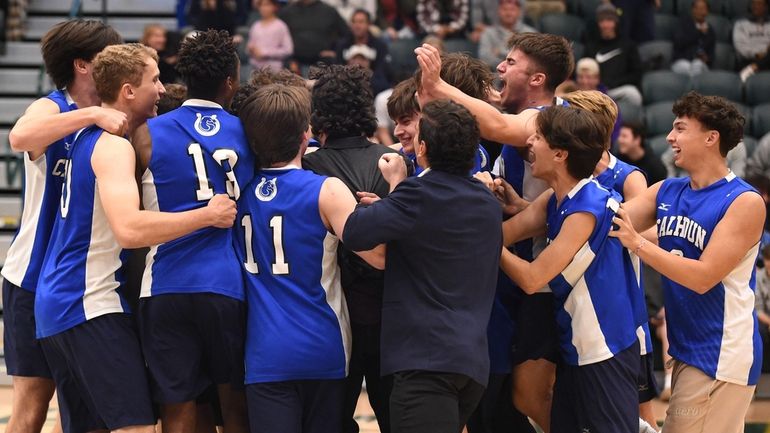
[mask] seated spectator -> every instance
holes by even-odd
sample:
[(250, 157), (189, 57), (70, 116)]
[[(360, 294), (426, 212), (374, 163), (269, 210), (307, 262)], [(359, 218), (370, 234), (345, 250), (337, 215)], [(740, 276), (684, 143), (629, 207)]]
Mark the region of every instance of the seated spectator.
[(756, 282), (755, 305), (760, 334), (761, 335), (764, 349), (763, 363), (762, 370), (765, 372), (770, 372), (770, 245), (766, 245), (761, 252), (761, 256), (763, 265), (762, 269), (757, 269), (756, 276)]
[(417, 19), (421, 33), (424, 34), (434, 35), (440, 39), (464, 37), (464, 33), (469, 19), (469, 0), (418, 0), (417, 5)]
[(531, 20), (536, 21), (543, 15), (553, 13), (566, 13), (566, 5), (564, 0), (526, 0), (525, 8), (526, 14)]
[(336, 58), (335, 47), (338, 40), (348, 34), (350, 28), (335, 9), (319, 0), (298, 0), (282, 8), (278, 15), (280, 19), (284, 21), (289, 28), (294, 45), (293, 63), (289, 66), (294, 72), (306, 76), (308, 67), (319, 61), (334, 62)]
[(623, 161), (633, 165), (639, 168), (645, 173), (648, 187), (666, 178), (666, 170), (661, 160), (652, 150), (648, 149), (645, 145), (643, 128), (640, 124), (632, 122), (624, 122), (621, 127), (619, 136), (617, 140), (618, 150), (618, 157)]
[(175, 83), (178, 79), (178, 75), (175, 68), (180, 39), (176, 32), (168, 32), (162, 25), (155, 23), (151, 23), (144, 27), (143, 34), (140, 43), (155, 49), (159, 57), (158, 65), (160, 72), (160, 81), (165, 84), (168, 83)]
[(366, 63), (366, 67), (372, 71), (371, 85), (375, 95), (391, 87), (388, 75), (388, 48), (381, 40), (373, 36), (370, 31), (371, 19), (369, 12), (363, 9), (357, 9), (352, 15), (350, 22), (350, 33), (345, 36), (338, 41), (335, 49), (339, 63), (349, 63), (356, 56)]
[(613, 0), (612, 2), (618, 9), (620, 13), (620, 24), (619, 26), (622, 37), (630, 39), (638, 44), (650, 41), (655, 39), (655, 12), (659, 4), (659, 0)]
[(236, 31), (237, 26), (245, 24), (247, 15), (247, 0), (201, 0), (199, 1), (190, 1), (190, 6), (189, 13), (190, 19), (196, 30), (204, 31), (208, 29), (223, 30), (227, 31), (233, 38), (234, 44), (239, 44), (244, 40)]
[(750, 158), (747, 160), (746, 171), (746, 177), (757, 176), (761, 176), (770, 177), (770, 132), (760, 139)]
[(416, 19), (416, 10), (417, 4), (416, 0), (378, 0), (379, 6), (377, 13), (376, 23), (379, 28), (383, 29), (384, 33), (384, 38), (390, 40), (403, 39), (407, 39), (415, 37), (419, 31)]
[(736, 21), (733, 28), (733, 42), (738, 60), (739, 67), (742, 68), (749, 64), (758, 62), (765, 57), (767, 52), (767, 48), (770, 43), (770, 23), (768, 20), (768, 0), (752, 0), (750, 8), (750, 16)]
[[(600, 67), (596, 60), (589, 58), (583, 58), (577, 62), (576, 71), (577, 90), (596, 90), (609, 95), (607, 87), (601, 83)], [(615, 125), (611, 137), (611, 142), (614, 147), (620, 132), (620, 128), (622, 124), (621, 114), (618, 107), (618, 115), (615, 121)]]
[(507, 46), (507, 41), (513, 33), (538, 32), (534, 28), (524, 23), (521, 7), (521, 0), (500, 0), (497, 9), (498, 23), (494, 25), (486, 26), (480, 36), (479, 43), (479, 58), (486, 63), (492, 68), (496, 68), (499, 63), (504, 60), (508, 51)]
[(706, 0), (694, 0), (691, 9), (691, 15), (681, 17), (679, 24), (675, 29), (673, 37), (673, 58), (672, 71), (679, 73), (694, 76), (708, 70), (713, 63), (716, 43), (716, 37), (714, 29), (707, 23), (706, 18), (709, 13), (709, 7)]
[(254, 0), (254, 5), (259, 8), (260, 19), (251, 25), (247, 47), (250, 63), (256, 70), (266, 66), (276, 71), (283, 68), (284, 61), (292, 54), (294, 48), (290, 33), (286, 24), (276, 16), (278, 5), (276, 0)]
[(376, 16), (377, 10), (377, 0), (322, 0), (327, 4), (335, 8), (343, 19), (347, 22), (350, 22), (357, 11), (362, 10), (366, 11), (370, 17)]
[(599, 64), (601, 76), (608, 89), (606, 93), (615, 101), (623, 101), (637, 105), (642, 105), (642, 98), (638, 88), (641, 79), (642, 67), (638, 51), (635, 44), (631, 41), (622, 37), (618, 31), (619, 18), (617, 10), (612, 4), (606, 3), (599, 6), (596, 12), (596, 18), (598, 29), (598, 35), (586, 37), (586, 57), (594, 57)]

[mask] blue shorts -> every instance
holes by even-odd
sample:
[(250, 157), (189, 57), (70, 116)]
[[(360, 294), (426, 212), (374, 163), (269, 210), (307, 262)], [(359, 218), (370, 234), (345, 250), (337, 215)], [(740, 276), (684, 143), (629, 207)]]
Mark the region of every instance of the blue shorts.
[(58, 334), (42, 339), (41, 344), (48, 360), (56, 385), (63, 430), (67, 433), (81, 432), (107, 428), (113, 430), (128, 426), (143, 425), (154, 425), (156, 421), (151, 402), (146, 371), (132, 317), (127, 314), (118, 313), (100, 316)]
[(582, 366), (569, 365), (561, 361), (557, 364), (551, 415), (551, 431), (562, 433), (581, 433), (585, 432), (598, 433), (637, 433), (639, 429), (638, 417), (639, 413), (638, 379), (640, 368), (639, 344), (636, 340), (633, 345), (607, 360)]
[(244, 350), (245, 306), (243, 302), (227, 296), (209, 293), (193, 293), (189, 294), (165, 294), (140, 299), (138, 312), (139, 336), (151, 378), (153, 397), (156, 402), (164, 404), (179, 403), (196, 400), (210, 385), (229, 384), (243, 390), (244, 374)]
[(336, 380), (305, 380), (258, 383), (246, 385), (246, 396), (251, 433), (340, 433), (343, 429), (343, 421), (345, 389), (345, 378)]
[(36, 337), (36, 332), (34, 314), (34, 305), (35, 293), (21, 288), (4, 279), (2, 290), (3, 303), (4, 345), (5, 362), (8, 374), (12, 376), (52, 378), (51, 372), (40, 344)]
[(638, 381), (638, 387), (639, 403), (644, 403), (655, 399), (660, 393), (654, 373), (653, 366), (654, 362), (653, 357), (653, 352), (649, 351), (646, 355), (641, 355), (641, 363)]
[(529, 295), (524, 295), (519, 298), (515, 317), (516, 323), (516, 337), (513, 349), (513, 364), (517, 365), (529, 360), (545, 359), (555, 364), (560, 359), (558, 335), (555, 314), (553, 293), (536, 293)]

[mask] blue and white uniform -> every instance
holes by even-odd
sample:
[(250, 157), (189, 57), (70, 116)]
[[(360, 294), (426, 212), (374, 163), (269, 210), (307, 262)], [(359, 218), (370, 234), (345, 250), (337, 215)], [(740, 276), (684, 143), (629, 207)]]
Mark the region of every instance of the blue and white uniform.
[(607, 360), (635, 343), (637, 325), (634, 317), (629, 287), (638, 289), (634, 268), (621, 243), (616, 239), (608, 237), (614, 216), (621, 199), (617, 193), (605, 189), (593, 180), (582, 179), (570, 192), (557, 207), (555, 195), (549, 200), (547, 210), (547, 236), (550, 242), (558, 235), (566, 218), (575, 213), (588, 213), (595, 217), (596, 225), (590, 237), (577, 253), (572, 261), (550, 284), (554, 294), (561, 352), (566, 363), (581, 366)]
[(117, 290), (123, 282), (121, 270), (123, 265), (122, 250), (114, 236), (102, 207), (95, 175), (91, 165), (91, 157), (98, 139), (104, 131), (95, 125), (80, 131), (69, 150), (65, 179), (59, 208), (36, 292), (35, 312), (38, 339), (51, 336), (102, 315), (128, 312), (128, 306)]
[(245, 356), (246, 384), (300, 380), (329, 380), (346, 378), (351, 339), (347, 309), (341, 287), (337, 257), (338, 238), (325, 227), (319, 212), (319, 195), (326, 177), (291, 166), (278, 169), (261, 169), (245, 190), (238, 204), (238, 217), (235, 225), (237, 252), (244, 269), (248, 307)]
[[(167, 212), (179, 212), (204, 207), (215, 194), (226, 193), (237, 200), (243, 187), (252, 179), (255, 167), (254, 159), (239, 119), (229, 114), (216, 103), (192, 99), (185, 102), (180, 108), (148, 121), (148, 127), (153, 145), (151, 158), (142, 178), (144, 209)], [(243, 284), (237, 259), (232, 245), (232, 230), (209, 227), (151, 248), (147, 256), (141, 292), (142, 298), (163, 294), (200, 293), (214, 293), (244, 300)], [(216, 278), (212, 278), (212, 272), (216, 272)]]
[[(33, 161), (25, 151), (24, 160), (23, 208), (20, 225), (12, 244), (8, 251), (2, 270), (2, 276), (11, 283), (28, 291), (35, 291), (59, 205), (62, 189), (67, 152), (66, 148), (74, 141), (75, 134), (73, 133), (49, 145), (44, 154)], [(45, 97), (57, 104), (62, 114), (78, 108), (66, 90), (55, 90)]]
[[(480, 144), (479, 144), (474, 160), (474, 164), (470, 174), (472, 175), (481, 171), (489, 171), (491, 166), (490, 165), (489, 155), (486, 149)], [(417, 163), (416, 156), (414, 153), (408, 154), (404, 153), (403, 149), (399, 152), (410, 159), (414, 165), (415, 170), (413, 175), (416, 176), (423, 172), (424, 168), (420, 167)]]
[[(632, 294), (632, 299), (634, 302), (634, 310), (637, 318), (637, 322), (640, 326), (636, 329), (640, 345), (640, 354), (645, 355), (652, 352), (652, 342), (649, 327), (648, 316), (641, 277), (641, 263), (639, 258), (629, 252), (633, 264), (636, 272), (639, 290)], [(609, 156), (609, 162), (607, 168), (595, 178), (598, 183), (604, 187), (618, 193), (624, 202), (624, 187), (626, 180), (631, 173), (638, 171), (644, 174), (638, 167), (624, 162), (616, 158), (613, 154), (608, 152)]]
[[(755, 271), (754, 265), (759, 246), (759, 241), (746, 254), (739, 264), (720, 282), (704, 294), (699, 294), (663, 276), (664, 296), (670, 353), (675, 359), (702, 370), (705, 374), (715, 379), (740, 385), (753, 385), (757, 383), (762, 361), (762, 349), (754, 307)], [(702, 189), (692, 190), (689, 177), (664, 180), (656, 197), (657, 228), (660, 247), (675, 254), (697, 261), (708, 244), (713, 232), (734, 200), (744, 192), (757, 193), (754, 189), (731, 172), (724, 178)]]

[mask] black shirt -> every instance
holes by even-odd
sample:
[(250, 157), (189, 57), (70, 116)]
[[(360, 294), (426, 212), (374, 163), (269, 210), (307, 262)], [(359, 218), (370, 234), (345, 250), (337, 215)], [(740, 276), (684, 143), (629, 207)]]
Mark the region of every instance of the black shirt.
[(666, 179), (667, 175), (667, 172), (660, 158), (655, 153), (650, 150), (645, 150), (644, 156), (638, 160), (633, 160), (624, 155), (619, 156), (619, 159), (635, 166), (642, 170), (646, 176), (648, 187), (662, 180)]

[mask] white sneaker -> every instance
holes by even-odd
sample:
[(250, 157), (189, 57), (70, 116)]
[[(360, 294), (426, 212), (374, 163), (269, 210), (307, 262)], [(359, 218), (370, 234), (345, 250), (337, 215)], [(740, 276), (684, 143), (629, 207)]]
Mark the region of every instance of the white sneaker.
[(639, 433), (657, 433), (659, 432), (648, 423), (644, 420), (641, 418), (639, 418)]

